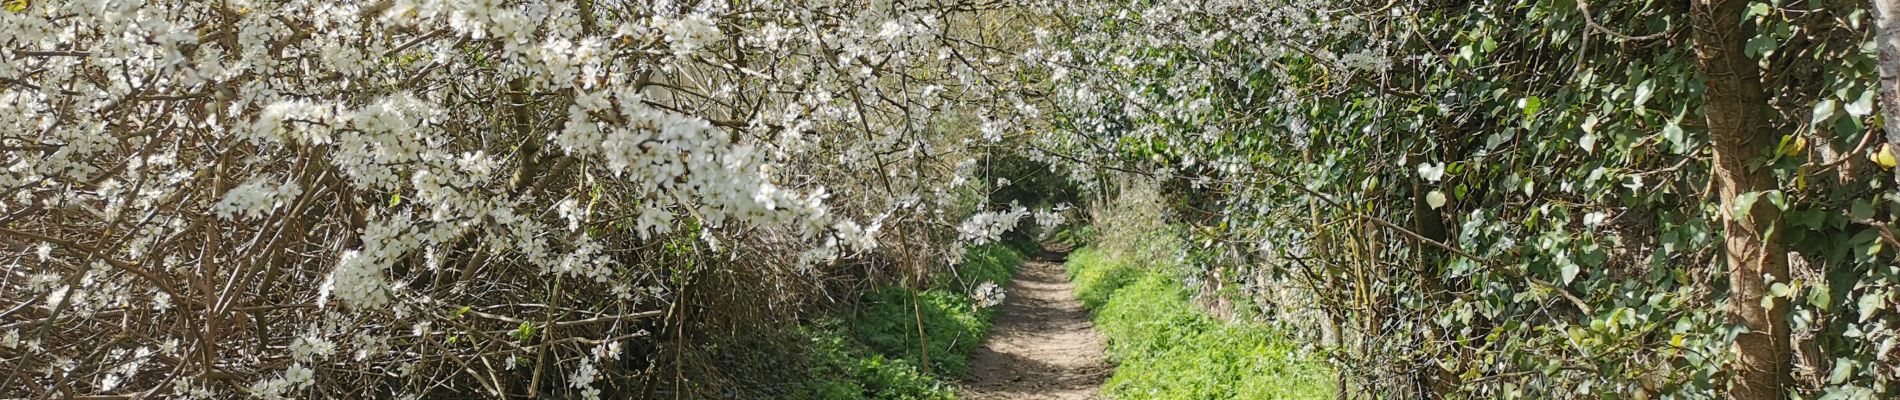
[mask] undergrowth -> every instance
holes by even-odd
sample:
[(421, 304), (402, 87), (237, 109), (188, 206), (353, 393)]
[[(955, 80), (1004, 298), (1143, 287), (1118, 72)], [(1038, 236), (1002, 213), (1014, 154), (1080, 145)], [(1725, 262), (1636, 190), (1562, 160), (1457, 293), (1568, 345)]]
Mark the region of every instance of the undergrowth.
[(888, 287), (877, 290), (868, 295), (865, 306), (850, 325), (855, 334), (872, 348), (890, 356), (921, 364), (923, 357), (918, 339), (917, 314), (921, 313), (927, 338), (931, 372), (947, 377), (962, 378), (968, 375), (968, 354), (979, 345), (991, 326), (994, 309), (981, 307), (972, 294), (985, 281), (1004, 288), (1022, 258), (1014, 250), (1001, 246), (987, 246), (971, 250), (955, 274), (942, 274), (933, 286), (916, 294), (917, 307), (914, 312), (910, 289), (899, 287)]
[[(980, 306), (975, 294), (985, 282), (1004, 288), (1023, 258), (1020, 254), (1006, 246), (992, 245), (972, 249), (953, 273), (940, 274), (930, 287), (917, 292), (914, 304), (911, 290), (900, 286), (883, 287), (870, 292), (857, 312), (840, 319), (821, 322), (801, 330), (812, 343), (807, 357), (811, 368), (810, 378), (795, 389), (793, 399), (954, 399), (954, 389), (941, 378), (965, 378), (969, 373), (968, 357), (990, 330), (994, 309)], [(928, 346), (929, 373), (924, 373), (924, 355), (917, 336), (919, 313), (923, 320)]]
[(1102, 391), (1107, 396), (1126, 399), (1319, 399), (1332, 397), (1330, 370), (1321, 362), (1302, 355), (1297, 345), (1271, 328), (1257, 323), (1223, 321), (1195, 308), (1182, 284), (1167, 271), (1149, 266), (1133, 265), (1086, 247), (1073, 252), (1066, 266), (1080, 300), (1091, 310), (1097, 329), (1109, 339), (1108, 355), (1118, 366)]
[(921, 372), (916, 364), (902, 359), (889, 359), (846, 335), (841, 320), (826, 320), (809, 327), (801, 327), (800, 333), (808, 342), (806, 349), (806, 380), (798, 385), (791, 394), (792, 399), (834, 400), (877, 399), (910, 400), (947, 400), (956, 398), (949, 384)]

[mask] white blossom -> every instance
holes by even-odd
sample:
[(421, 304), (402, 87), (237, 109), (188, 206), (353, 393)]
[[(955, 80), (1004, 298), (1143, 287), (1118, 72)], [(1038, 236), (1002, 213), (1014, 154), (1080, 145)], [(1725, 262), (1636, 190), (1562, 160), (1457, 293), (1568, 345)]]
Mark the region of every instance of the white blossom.
[(226, 220), (261, 217), (280, 207), (302, 194), (302, 189), (294, 183), (272, 183), (260, 178), (251, 180), (228, 191), (220, 201), (213, 206), (214, 214)]
[(336, 348), (334, 343), (324, 338), (314, 335), (300, 336), (291, 342), (290, 348), (293, 359), (304, 362), (318, 361), (334, 355)]
[(724, 35), (707, 15), (699, 13), (692, 13), (677, 19), (665, 22), (666, 39), (672, 44), (675, 55), (683, 57), (697, 52), (712, 44), (724, 39)]
[(976, 300), (979, 307), (987, 308), (994, 307), (1001, 304), (1005, 299), (1005, 294), (1003, 290), (993, 282), (985, 281), (972, 290), (971, 297)]
[(998, 240), (1003, 233), (1015, 228), (1020, 219), (1030, 212), (1021, 206), (1014, 206), (1010, 210), (1001, 212), (982, 212), (974, 214), (959, 225), (959, 240), (974, 245), (983, 245)]
[(386, 304), (390, 299), (388, 292), (388, 284), (382, 276), (381, 268), (373, 262), (372, 256), (365, 256), (361, 251), (348, 251), (341, 256), (335, 268), (323, 285), (323, 296), (319, 296), (319, 304), (330, 294), (334, 294), (348, 306), (362, 308), (378, 308)]

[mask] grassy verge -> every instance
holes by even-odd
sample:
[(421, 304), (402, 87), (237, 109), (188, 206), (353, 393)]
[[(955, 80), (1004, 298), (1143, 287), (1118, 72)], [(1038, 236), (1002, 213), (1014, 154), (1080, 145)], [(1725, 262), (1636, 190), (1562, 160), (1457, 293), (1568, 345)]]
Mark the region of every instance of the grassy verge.
[[(867, 294), (863, 306), (855, 314), (802, 329), (802, 334), (811, 341), (807, 359), (811, 373), (809, 380), (798, 385), (792, 399), (954, 399), (953, 387), (939, 378), (962, 378), (968, 375), (968, 356), (981, 342), (990, 329), (994, 309), (979, 307), (971, 289), (987, 281), (1004, 288), (1023, 258), (1018, 253), (1004, 246), (987, 246), (972, 249), (954, 274), (941, 274), (931, 287), (918, 292), (914, 302), (910, 290), (900, 287), (884, 287)], [(930, 374), (922, 373), (923, 349), (916, 332), (919, 313), (923, 319), (928, 347)]]
[(1332, 399), (1331, 372), (1323, 363), (1301, 355), (1298, 347), (1265, 325), (1221, 321), (1195, 308), (1179, 281), (1163, 270), (1120, 262), (1090, 248), (1072, 252), (1067, 268), (1079, 297), (1092, 312), (1096, 326), (1109, 340), (1108, 354), (1119, 365), (1103, 390), (1108, 397), (1130, 399), (1161, 398), (1180, 399)]

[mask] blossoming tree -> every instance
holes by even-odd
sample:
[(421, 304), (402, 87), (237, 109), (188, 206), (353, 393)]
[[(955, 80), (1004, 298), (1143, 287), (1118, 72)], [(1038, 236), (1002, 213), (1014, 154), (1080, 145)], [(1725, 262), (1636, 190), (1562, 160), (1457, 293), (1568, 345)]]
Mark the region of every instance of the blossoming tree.
[(959, 253), (966, 240), (982, 240), (1015, 223), (955, 201), (963, 193), (983, 190), (969, 174), (981, 151), (1038, 117), (1012, 77), (1022, 66), (1006, 52), (1019, 39), (992, 31), (1013, 21), (992, 2), (387, 1), (372, 2), (240, 1), (217, 2), (57, 1), (10, 2), (0, 21), (0, 223), (0, 396), (355, 397), (446, 394), (598, 396), (618, 378), (602, 372), (629, 347), (672, 336), (650, 320), (680, 318), (679, 302), (698, 277), (744, 267), (766, 269), (785, 282), (816, 281), (836, 262), (872, 252), (902, 253), (902, 270), (922, 274)]

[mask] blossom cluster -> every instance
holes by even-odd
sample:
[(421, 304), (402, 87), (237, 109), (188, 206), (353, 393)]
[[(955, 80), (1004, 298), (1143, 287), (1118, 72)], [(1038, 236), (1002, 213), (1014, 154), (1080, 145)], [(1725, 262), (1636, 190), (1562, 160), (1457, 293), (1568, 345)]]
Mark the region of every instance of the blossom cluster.
[(974, 245), (982, 245), (999, 240), (1002, 234), (1015, 228), (1021, 219), (1031, 212), (1022, 206), (1013, 206), (1009, 209), (1002, 211), (988, 211), (976, 213), (965, 220), (958, 226), (959, 240)]

